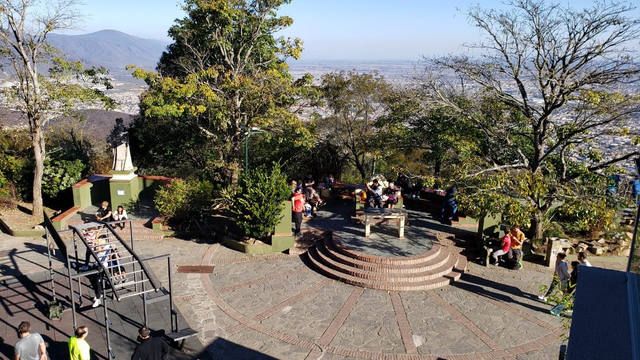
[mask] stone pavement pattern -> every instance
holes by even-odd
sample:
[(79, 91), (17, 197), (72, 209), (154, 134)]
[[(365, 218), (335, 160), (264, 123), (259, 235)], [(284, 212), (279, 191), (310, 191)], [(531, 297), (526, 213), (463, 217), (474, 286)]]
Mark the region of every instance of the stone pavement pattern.
[[(204, 352), (194, 358), (240, 359), (516, 359), (522, 360), (556, 359), (561, 342), (558, 337), (563, 331), (559, 319), (548, 314), (549, 306), (537, 301), (536, 296), (539, 285), (548, 283), (552, 270), (528, 262), (522, 271), (513, 271), (502, 268), (486, 268), (470, 262), (467, 271), (459, 282), (439, 290), (414, 292), (390, 292), (359, 288), (326, 278), (309, 267), (304, 255), (300, 257), (282, 254), (263, 256), (247, 256), (219, 245), (168, 238), (157, 240), (136, 240), (136, 250), (144, 257), (172, 253), (175, 303), (189, 325), (200, 331), (198, 343), (191, 344), (191, 353), (196, 354), (204, 347)], [(15, 249), (12, 263), (0, 264), (0, 280), (15, 276), (11, 269), (17, 266), (21, 273), (41, 270), (45, 260), (43, 239), (34, 239), (27, 242), (0, 235), (0, 252)], [(0, 315), (0, 354), (6, 354), (14, 342), (13, 330), (19, 321), (19, 315)], [(49, 336), (54, 345), (65, 342), (69, 333), (70, 316), (67, 312), (64, 321), (50, 326), (54, 330)], [(337, 224), (345, 219), (339, 214), (322, 215), (306, 224), (307, 230)], [(174, 271), (178, 265), (215, 265), (213, 274), (185, 274)], [(151, 263), (152, 272), (166, 285), (165, 264)], [(594, 258), (591, 263), (615, 267), (619, 265), (615, 260)], [(447, 227), (433, 225), (433, 238), (446, 236)], [(416, 221), (425, 225), (430, 220), (425, 217)], [(41, 314), (28, 309), (35, 318), (42, 318)], [(165, 321), (161, 317), (152, 321)], [(99, 319), (97, 312), (92, 318)]]

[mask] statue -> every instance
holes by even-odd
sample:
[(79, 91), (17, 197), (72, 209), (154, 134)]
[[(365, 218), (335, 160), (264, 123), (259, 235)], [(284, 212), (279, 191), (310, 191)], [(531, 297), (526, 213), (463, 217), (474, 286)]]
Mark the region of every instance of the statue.
[(117, 118), (115, 127), (114, 128), (107, 138), (108, 144), (112, 147), (113, 155), (112, 171), (117, 172), (131, 172), (136, 171), (132, 163), (129, 145), (128, 133), (122, 118)]

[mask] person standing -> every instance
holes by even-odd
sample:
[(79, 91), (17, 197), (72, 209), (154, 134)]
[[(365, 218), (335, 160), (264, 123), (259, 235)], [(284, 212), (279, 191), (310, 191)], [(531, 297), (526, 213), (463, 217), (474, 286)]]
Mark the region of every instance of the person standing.
[(298, 235), (300, 232), (302, 221), (302, 217), (304, 209), (305, 202), (305, 198), (302, 193), (302, 189), (299, 185), (295, 190), (291, 200), (293, 217), (295, 225), (295, 230), (294, 235)]
[(526, 237), (517, 225), (513, 225), (510, 230), (512, 241), (511, 248), (515, 263), (516, 269), (520, 269), (523, 267), (522, 260), (522, 246), (526, 239)]
[(442, 203), (441, 216), (441, 223), (451, 225), (451, 220), (456, 219), (457, 211), (457, 203), (455, 198), (457, 193), (456, 187), (452, 187), (447, 190), (444, 198)]
[(139, 328), (139, 337), (140, 341), (131, 357), (131, 360), (165, 360), (169, 352), (169, 347), (162, 339), (150, 336), (150, 330), (145, 327)]
[(538, 296), (539, 299), (546, 302), (547, 298), (552, 294), (556, 287), (560, 284), (561, 290), (566, 291), (570, 276), (567, 262), (566, 261), (566, 253), (558, 253), (556, 261), (554, 274), (553, 279), (545, 295)]
[(577, 258), (578, 262), (579, 260), (580, 265), (585, 265), (583, 266), (591, 267), (592, 266), (590, 262), (587, 259), (587, 255), (583, 252), (579, 252)]
[(40, 334), (30, 332), (30, 323), (26, 321), (22, 321), (19, 325), (17, 331), (19, 339), (15, 345), (14, 353), (15, 355), (14, 360), (48, 360), (45, 342)]
[(90, 347), (86, 340), (88, 333), (88, 326), (79, 326), (75, 331), (75, 336), (70, 338), (68, 343), (70, 358), (70, 360), (90, 360), (90, 356), (91, 352)]

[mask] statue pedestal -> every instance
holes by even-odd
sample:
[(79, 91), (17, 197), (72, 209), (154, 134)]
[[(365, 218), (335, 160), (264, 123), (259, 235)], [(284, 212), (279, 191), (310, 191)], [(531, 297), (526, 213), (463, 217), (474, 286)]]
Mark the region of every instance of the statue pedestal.
[(137, 175), (135, 173), (136, 167), (131, 170), (123, 171), (109, 171), (113, 175), (109, 182), (111, 205), (113, 211), (120, 205), (125, 205), (132, 201), (137, 201), (139, 195), (141, 190), (140, 186), (140, 182)]

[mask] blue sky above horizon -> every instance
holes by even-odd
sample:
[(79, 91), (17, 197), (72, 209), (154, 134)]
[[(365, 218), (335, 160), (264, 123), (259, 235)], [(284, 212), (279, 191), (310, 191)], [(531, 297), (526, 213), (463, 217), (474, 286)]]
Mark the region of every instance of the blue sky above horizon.
[[(423, 56), (437, 56), (452, 53), (465, 53), (469, 50), (462, 45), (480, 40), (480, 33), (467, 22), (466, 10), (479, 3), (486, 8), (504, 6), (502, 0), (450, 0), (446, 1), (404, 0), (393, 1), (383, 0), (293, 0), (291, 4), (284, 6), (280, 13), (291, 17), (295, 20), (292, 27), (283, 32), (284, 36), (300, 37), (304, 42), (303, 61), (324, 60), (418, 60)], [(79, 9), (84, 16), (84, 21), (70, 33), (86, 33), (106, 29), (114, 29), (136, 36), (170, 42), (166, 32), (176, 18), (184, 17), (179, 0), (113, 0), (109, 1), (87, 0)], [(588, 6), (593, 1), (583, 0), (564, 0), (575, 7)], [(640, 11), (636, 10), (633, 14), (639, 17)]]

